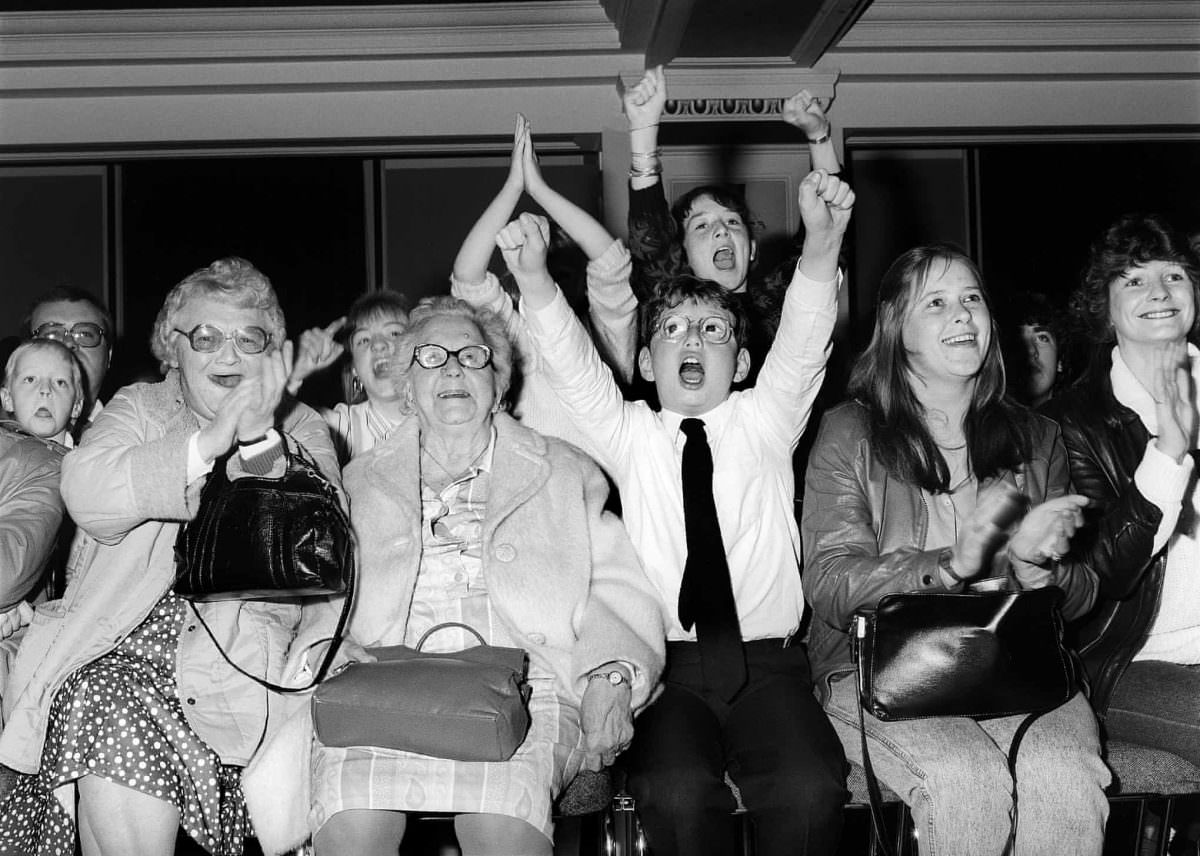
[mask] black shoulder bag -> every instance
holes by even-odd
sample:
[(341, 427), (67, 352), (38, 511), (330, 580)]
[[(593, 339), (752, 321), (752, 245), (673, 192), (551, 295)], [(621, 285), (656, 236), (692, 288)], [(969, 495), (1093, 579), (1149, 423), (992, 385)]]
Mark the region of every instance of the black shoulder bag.
[(1022, 738), (1038, 716), (1067, 702), (1077, 689), (1073, 656), (1063, 643), (1063, 625), (1060, 610), (1064, 595), (1057, 586), (1033, 590), (978, 593), (929, 592), (893, 594), (882, 597), (873, 611), (856, 613), (849, 628), (860, 696), (859, 717), (862, 753), (878, 847), (891, 856), (883, 822), (881, 793), (870, 762), (863, 709), (884, 721), (940, 717), (968, 717), (979, 719), (1028, 714), (1017, 729), (1008, 753), (1008, 766), (1013, 779), (1011, 831), (1004, 853), (1012, 854), (1017, 823), (1016, 759)]

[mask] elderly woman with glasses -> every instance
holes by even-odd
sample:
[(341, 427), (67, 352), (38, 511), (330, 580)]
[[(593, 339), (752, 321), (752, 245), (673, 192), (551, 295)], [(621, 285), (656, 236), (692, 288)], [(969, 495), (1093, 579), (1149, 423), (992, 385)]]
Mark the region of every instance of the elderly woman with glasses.
[[(551, 854), (551, 802), (580, 769), (607, 766), (632, 738), (632, 716), (652, 699), (664, 657), (664, 634), (655, 597), (620, 521), (605, 509), (609, 490), (600, 468), (573, 446), (529, 430), (501, 411), (512, 370), (512, 347), (497, 316), (451, 297), (426, 298), (410, 315), (410, 326), (396, 349), (398, 385), (410, 416), (383, 442), (351, 462), (344, 472), (359, 549), (359, 586), (348, 630), (349, 648), (415, 644), (432, 626), (451, 621), (469, 624), (490, 643), (528, 651), (531, 726), (523, 743), (507, 762), (464, 762), (372, 747), (332, 748), (316, 744), (312, 759), (311, 823), (316, 854), (395, 854), (405, 831), (407, 812), (450, 812), (463, 854)], [(424, 650), (456, 650), (477, 644), (465, 631), (452, 627), (431, 636)]]
[(158, 317), (151, 344), (165, 371), (164, 381), (126, 387), (113, 398), (62, 467), (62, 496), (80, 530), (86, 562), (76, 570), (63, 599), (39, 606), (4, 694), (6, 724), (0, 739), (0, 762), (22, 774), (0, 803), (0, 852), (72, 854), (78, 841), (85, 856), (171, 856), (180, 826), (208, 853), (240, 854), (248, 827), (239, 776), (281, 711), (285, 699), (235, 670), (214, 642), (245, 672), (279, 683), (290, 655), (303, 656), (305, 634), (328, 630), (329, 603), (303, 608), (298, 600), (189, 603), (174, 593), (176, 534), (197, 512), (200, 490), (213, 467), (223, 467), (231, 480), (249, 474), (278, 479), (285, 472), (284, 444), (303, 446), (329, 479), (338, 482), (336, 456), (323, 419), (312, 410), (283, 396), (291, 360), (282, 311), (268, 279), (245, 260), (230, 258), (193, 273), (170, 291)]

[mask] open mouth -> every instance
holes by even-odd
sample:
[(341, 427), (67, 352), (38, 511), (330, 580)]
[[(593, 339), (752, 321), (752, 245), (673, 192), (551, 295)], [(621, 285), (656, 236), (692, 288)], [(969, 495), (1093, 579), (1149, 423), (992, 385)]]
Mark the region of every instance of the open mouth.
[(679, 370), (679, 376), (682, 383), (685, 387), (692, 388), (697, 388), (703, 384), (705, 377), (705, 367), (696, 357), (687, 357), (681, 362)]
[(1160, 320), (1173, 317), (1178, 314), (1178, 310), (1174, 309), (1167, 310), (1158, 310), (1142, 314), (1138, 317), (1148, 320)]
[(452, 389), (439, 392), (437, 396), (440, 399), (465, 399), (470, 397), (468, 393), (464, 390), (458, 389)]
[(391, 360), (385, 357), (376, 360), (372, 363), (371, 368), (372, 372), (376, 378), (382, 378), (389, 374), (391, 369)]
[(715, 252), (713, 256), (713, 263), (715, 268), (722, 271), (732, 270), (735, 265), (735, 257), (732, 247), (722, 247)]
[(239, 374), (222, 375), (210, 374), (209, 379), (213, 384), (224, 388), (231, 389), (239, 385), (243, 377)]
[(43, 406), (36, 409), (34, 414), (36, 417), (43, 418), (52, 419), (54, 415), (49, 408)]
[(969, 345), (973, 345), (976, 340), (976, 334), (971, 333), (967, 333), (946, 338), (942, 340), (943, 344), (954, 346)]

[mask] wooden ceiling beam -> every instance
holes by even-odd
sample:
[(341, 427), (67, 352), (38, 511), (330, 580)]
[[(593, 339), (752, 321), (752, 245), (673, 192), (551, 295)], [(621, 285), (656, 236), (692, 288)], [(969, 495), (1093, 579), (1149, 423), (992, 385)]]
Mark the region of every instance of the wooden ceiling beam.
[(870, 4), (872, 0), (819, 0), (819, 4), (811, 20), (789, 55), (796, 64), (803, 67), (810, 67), (816, 63), (825, 52), (835, 45), (853, 25)]

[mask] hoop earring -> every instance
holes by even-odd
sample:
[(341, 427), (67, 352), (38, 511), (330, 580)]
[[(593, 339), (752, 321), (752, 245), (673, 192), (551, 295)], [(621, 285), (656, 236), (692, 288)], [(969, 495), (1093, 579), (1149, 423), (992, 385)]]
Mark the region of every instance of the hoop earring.
[(360, 379), (357, 375), (353, 375), (351, 379), (351, 399), (357, 399), (361, 395), (365, 394), (364, 388)]

